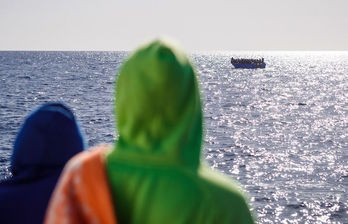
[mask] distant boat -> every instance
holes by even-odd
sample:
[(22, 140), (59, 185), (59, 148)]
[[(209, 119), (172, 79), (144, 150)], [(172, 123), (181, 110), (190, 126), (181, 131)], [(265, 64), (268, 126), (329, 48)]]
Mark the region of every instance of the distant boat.
[(231, 64), (235, 67), (233, 68), (249, 69), (264, 68), (266, 67), (266, 63), (264, 62), (264, 58), (259, 59), (255, 59), (237, 58), (237, 59), (232, 57), (231, 60)]

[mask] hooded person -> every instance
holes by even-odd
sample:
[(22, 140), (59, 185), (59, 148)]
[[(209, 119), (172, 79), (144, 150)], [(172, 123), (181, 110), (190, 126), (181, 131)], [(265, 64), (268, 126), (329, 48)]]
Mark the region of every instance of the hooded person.
[[(108, 184), (112, 201), (112, 206), (107, 208), (113, 209), (117, 222), (138, 224), (183, 223), (253, 223), (253, 218), (246, 201), (238, 186), (228, 178), (213, 171), (201, 162), (200, 158), (202, 143), (202, 109), (199, 89), (195, 72), (192, 65), (184, 53), (166, 40), (157, 40), (141, 47), (127, 59), (121, 68), (116, 82), (115, 103), (116, 120), (119, 136), (114, 146), (105, 147), (101, 152), (102, 164), (105, 168), (105, 181), (99, 181)], [(49, 212), (49, 217), (58, 217), (55, 207), (65, 208), (64, 204), (58, 205), (62, 194), (57, 193), (61, 190), (57, 189), (56, 193), (51, 203), (52, 207)], [(72, 163), (71, 167), (77, 166), (78, 160)], [(57, 186), (63, 188), (63, 184)]]
[(40, 107), (29, 115), (22, 126), (16, 137), (10, 165), (10, 170), (13, 176), (0, 182), (0, 223), (42, 223), (44, 218), (49, 199), (63, 168), (65, 164), (70, 158), (84, 149), (84, 144), (82, 136), (73, 114), (67, 107), (59, 103), (47, 103)]

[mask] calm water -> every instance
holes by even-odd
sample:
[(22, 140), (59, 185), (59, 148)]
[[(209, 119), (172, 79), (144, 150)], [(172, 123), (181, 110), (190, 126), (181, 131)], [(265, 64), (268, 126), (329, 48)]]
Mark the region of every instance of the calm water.
[[(265, 53), (235, 52), (228, 54), (193, 54), (192, 58), (196, 65), (199, 76), (204, 104), (206, 133), (203, 158), (214, 168), (238, 180), (249, 195), (251, 203), (260, 223), (348, 223), (348, 53), (311, 53), (269, 52)], [(85, 133), (87, 144), (92, 146), (102, 142), (112, 143), (115, 137), (113, 112), (113, 96), (115, 75), (126, 54), (122, 52), (0, 52), (0, 179), (9, 176), (8, 168), (12, 145), (17, 131), (26, 114), (39, 104), (49, 101), (62, 101), (72, 107)], [(250, 70), (233, 70), (228, 60), (232, 57), (264, 57), (268, 67), (264, 69)]]

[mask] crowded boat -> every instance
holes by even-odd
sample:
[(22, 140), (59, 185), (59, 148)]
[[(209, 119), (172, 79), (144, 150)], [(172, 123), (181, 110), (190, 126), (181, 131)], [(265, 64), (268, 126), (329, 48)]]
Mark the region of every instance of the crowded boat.
[(265, 64), (264, 58), (258, 59), (239, 58), (233, 58), (232, 56), (231, 60), (231, 64), (235, 67), (233, 68), (251, 68), (249, 69), (258, 68), (265, 68), (266, 66), (266, 62)]

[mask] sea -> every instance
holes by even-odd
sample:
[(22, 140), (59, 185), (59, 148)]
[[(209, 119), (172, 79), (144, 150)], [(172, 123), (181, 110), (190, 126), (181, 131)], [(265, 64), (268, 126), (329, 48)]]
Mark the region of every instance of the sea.
[[(204, 139), (202, 159), (214, 169), (225, 174), (239, 183), (248, 197), (251, 207), (259, 223), (348, 223), (348, 52), (209, 52), (193, 53), (189, 55), (196, 68), (198, 76), (204, 109)], [(81, 126), (88, 146), (92, 146), (102, 143), (113, 143), (117, 136), (113, 111), (114, 95), (114, 85), (119, 68), (129, 53), (124, 52), (22, 52), (0, 51), (0, 179), (10, 178), (9, 163), (15, 136), (28, 113), (44, 102), (53, 101), (63, 102), (72, 108)], [(265, 69), (234, 69), (230, 62), (230, 57), (239, 58), (264, 58), (267, 65)]]

